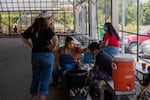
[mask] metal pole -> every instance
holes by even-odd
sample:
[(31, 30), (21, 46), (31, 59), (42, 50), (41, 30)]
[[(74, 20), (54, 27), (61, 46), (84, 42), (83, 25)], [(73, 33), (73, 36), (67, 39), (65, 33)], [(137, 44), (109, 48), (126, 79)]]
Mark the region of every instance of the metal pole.
[(124, 3), (125, 5), (125, 0), (122, 0), (122, 29), (121, 36), (122, 40), (121, 44), (122, 42), (121, 47), (122, 48), (121, 53), (124, 54), (124, 47), (125, 49), (124, 44), (124, 32), (125, 20), (125, 8)]
[(139, 1), (141, 0), (137, 0), (137, 61), (139, 61), (139, 40), (140, 42), (139, 36), (139, 32), (140, 20), (140, 2)]

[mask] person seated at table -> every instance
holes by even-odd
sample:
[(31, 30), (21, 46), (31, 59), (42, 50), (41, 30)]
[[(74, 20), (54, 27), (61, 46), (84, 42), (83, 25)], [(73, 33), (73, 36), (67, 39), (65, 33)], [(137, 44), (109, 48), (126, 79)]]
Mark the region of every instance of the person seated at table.
[(102, 42), (100, 46), (102, 50), (103, 50), (107, 53), (111, 55), (111, 56), (119, 54), (119, 42), (120, 38), (118, 34), (113, 26), (110, 22), (108, 22), (104, 24), (104, 32), (105, 30), (104, 36)]
[(150, 71), (148, 75), (144, 80), (141, 88), (141, 90), (137, 97), (137, 100), (150, 100)]
[(77, 69), (78, 57), (79, 54), (84, 52), (86, 49), (87, 48), (83, 49), (79, 47), (77, 45), (76, 47), (73, 39), (73, 38), (69, 36), (67, 36), (65, 41), (65, 45), (61, 47), (58, 48), (56, 55), (56, 68), (54, 68), (53, 75), (53, 80), (56, 84), (58, 81), (58, 87), (60, 87), (63, 80), (63, 72), (69, 70)]
[(96, 42), (94, 42), (90, 44), (88, 48), (89, 48), (92, 54), (96, 59), (94, 67), (92, 69), (89, 74), (89, 83), (90, 91), (92, 91), (92, 95), (95, 96), (99, 96), (100, 94), (99, 84), (98, 80), (111, 80), (112, 78), (112, 69), (111, 64), (112, 66), (112, 57), (108, 54), (105, 52), (101, 50), (100, 51), (99, 44)]

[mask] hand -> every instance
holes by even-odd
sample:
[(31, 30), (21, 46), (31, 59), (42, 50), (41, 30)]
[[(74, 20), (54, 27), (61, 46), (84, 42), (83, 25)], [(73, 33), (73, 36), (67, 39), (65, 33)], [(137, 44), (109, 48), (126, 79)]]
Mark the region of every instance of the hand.
[(144, 91), (145, 87), (143, 86), (141, 86), (141, 91)]
[(92, 69), (92, 71), (99, 71), (99, 67), (98, 66), (94, 66)]
[(58, 70), (62, 70), (62, 67), (60, 66), (58, 66)]
[(89, 48), (85, 48), (84, 51), (86, 52), (90, 52)]
[(51, 45), (45, 47), (49, 48), (50, 51), (55, 51), (56, 49), (56, 47)]

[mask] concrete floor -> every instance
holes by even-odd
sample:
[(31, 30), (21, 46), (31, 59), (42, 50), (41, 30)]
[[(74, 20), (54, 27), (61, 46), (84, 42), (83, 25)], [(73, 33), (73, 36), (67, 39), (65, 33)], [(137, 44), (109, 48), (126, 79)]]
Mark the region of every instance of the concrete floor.
[[(30, 84), (31, 82), (31, 64), (30, 59), (31, 49), (30, 49), (24, 44), (20, 38), (0, 38), (0, 100), (28, 100)], [(50, 86), (49, 91), (49, 96), (48, 94), (47, 100), (69, 100), (68, 95), (65, 89), (58, 89), (52, 86)], [(87, 100), (91, 100), (92, 99), (88, 96)], [(95, 98), (94, 100), (96, 100)]]
[[(0, 38), (0, 100), (28, 100), (29, 94), (29, 87), (30, 89), (32, 71), (31, 66), (31, 60), (30, 56), (31, 52), (31, 49), (26, 46), (22, 41), (20, 38)], [(49, 89), (49, 95), (47, 96), (47, 100), (70, 100), (66, 89), (57, 89), (56, 87), (52, 86), (50, 86)], [(101, 100), (98, 98), (91, 98), (88, 94), (87, 100)], [(120, 100), (124, 100), (126, 99), (122, 99)]]
[[(0, 100), (28, 100), (29, 94), (29, 90), (31, 82), (31, 77), (32, 73), (31, 62), (30, 53), (31, 55), (31, 49), (26, 46), (22, 41), (20, 38), (0, 38)], [(52, 86), (50, 86), (49, 89), (49, 95), (47, 96), (47, 100), (70, 100), (66, 89), (57, 89), (56, 87)], [(88, 96), (87, 100), (102, 100), (99, 98), (91, 98), (88, 94)], [(121, 100), (123, 100), (122, 98)], [(134, 100), (133, 98), (132, 100)]]
[(30, 54), (31, 50), (22, 43), (21, 39), (17, 38), (0, 38), (0, 100), (28, 100), (28, 93), (31, 81), (31, 71)]

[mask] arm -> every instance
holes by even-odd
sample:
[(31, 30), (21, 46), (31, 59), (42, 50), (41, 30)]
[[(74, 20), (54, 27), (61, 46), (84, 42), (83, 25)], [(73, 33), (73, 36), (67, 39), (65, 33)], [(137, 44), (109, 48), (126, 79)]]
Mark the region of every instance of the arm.
[(78, 54), (79, 53), (83, 53), (87, 51), (91, 52), (90, 51), (88, 48), (86, 48), (76, 47), (77, 49)]
[(107, 32), (105, 32), (102, 43), (101, 42), (100, 48), (105, 47), (107, 46), (109, 42), (109, 38), (110, 38)]
[(28, 47), (33, 48), (33, 46), (31, 42), (32, 41), (30, 41), (26, 39), (22, 36), (21, 37), (22, 40)]
[(105, 41), (104, 40), (100, 46), (101, 47), (106, 47), (108, 44), (109, 40)]
[(57, 65), (58, 69), (62, 69), (61, 65), (60, 67), (60, 61), (59, 63), (60, 59), (59, 60), (60, 57), (60, 47), (57, 51), (55, 58), (56, 56), (56, 67)]
[(54, 51), (54, 49), (55, 51), (58, 43), (58, 37), (55, 35), (54, 35), (51, 40), (52, 40), (52, 45), (47, 46), (49, 49), (50, 50)]
[(96, 65), (92, 68), (92, 71), (99, 71), (99, 67), (100, 66)]
[(52, 47), (55, 51), (58, 44), (58, 37), (56, 35), (52, 37)]

